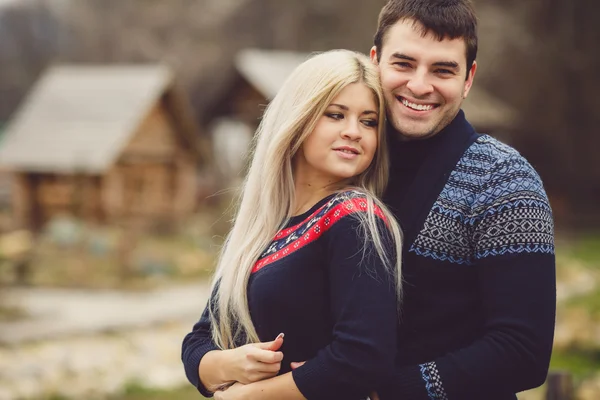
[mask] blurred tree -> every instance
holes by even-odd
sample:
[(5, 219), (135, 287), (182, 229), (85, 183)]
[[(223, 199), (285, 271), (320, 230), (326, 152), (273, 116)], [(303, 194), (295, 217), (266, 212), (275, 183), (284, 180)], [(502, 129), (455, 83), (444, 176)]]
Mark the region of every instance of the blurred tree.
[(58, 44), (59, 23), (45, 3), (37, 2), (24, 3), (14, 2), (4, 6), (0, 15), (0, 121), (5, 121), (42, 71), (58, 52)]
[(559, 221), (572, 227), (600, 227), (600, 164), (595, 157), (600, 145), (600, 136), (596, 133), (600, 124), (600, 98), (598, 94), (600, 80), (597, 73), (600, 63), (600, 52), (597, 47), (600, 42), (600, 26), (597, 22), (597, 6), (593, 0), (531, 0), (527, 2), (489, 0), (490, 3), (499, 3), (515, 17), (512, 25), (505, 26), (511, 31), (520, 33), (520, 40), (515, 40), (498, 61), (496, 79), (488, 84), (494, 91), (517, 107), (521, 116), (518, 130), (513, 139), (513, 144), (530, 159), (542, 176), (549, 192), (552, 196)]

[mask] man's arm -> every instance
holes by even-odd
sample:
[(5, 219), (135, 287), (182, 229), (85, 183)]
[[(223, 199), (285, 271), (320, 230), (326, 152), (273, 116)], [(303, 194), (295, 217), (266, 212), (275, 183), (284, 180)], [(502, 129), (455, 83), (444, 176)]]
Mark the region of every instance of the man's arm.
[(423, 364), (401, 367), (387, 385), (377, 389), (382, 400), (405, 398), (413, 400), (483, 398), (491, 398), (495, 395), (514, 393), (541, 385), (546, 378), (552, 347), (555, 318), (555, 293), (554, 260), (553, 255), (524, 254), (512, 256), (498, 257), (489, 261), (480, 274), (480, 286), (484, 301), (483, 309), (487, 316), (482, 337), (468, 346)]
[(306, 400), (296, 385), (291, 372), (276, 377), (247, 385), (236, 384), (222, 391), (216, 391), (215, 396), (216, 400)]
[(475, 197), (470, 220), (475, 261), (473, 266), (478, 274), (478, 290), (482, 307), (483, 323), (480, 338), (469, 345), (419, 365), (400, 367), (391, 382), (378, 390), (382, 400), (404, 398), (414, 400), (440, 399), (491, 398), (514, 393), (541, 385), (546, 378), (551, 354), (555, 324), (556, 292), (553, 220), (549, 203), (538, 175), (528, 163), (516, 153), (512, 153), (495, 164)]

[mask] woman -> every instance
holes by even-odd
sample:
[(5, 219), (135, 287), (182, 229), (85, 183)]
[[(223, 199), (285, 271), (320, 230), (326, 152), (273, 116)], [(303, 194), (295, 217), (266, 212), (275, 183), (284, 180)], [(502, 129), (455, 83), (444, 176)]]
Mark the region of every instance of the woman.
[[(213, 283), (213, 294), (201, 319), (184, 339), (182, 357), (188, 378), (205, 395), (215, 392), (216, 399), (362, 399), (394, 368), (397, 316), (401, 285), (400, 262), (401, 235), (391, 213), (374, 197), (381, 194), (387, 180), (387, 155), (383, 133), (384, 103), (376, 69), (365, 55), (345, 50), (336, 50), (317, 55), (304, 62), (291, 75), (268, 107), (255, 137), (256, 146), (233, 227), (222, 250)], [(291, 372), (291, 362), (307, 360)], [(285, 344), (281, 335), (271, 342), (280, 332), (285, 333)]]

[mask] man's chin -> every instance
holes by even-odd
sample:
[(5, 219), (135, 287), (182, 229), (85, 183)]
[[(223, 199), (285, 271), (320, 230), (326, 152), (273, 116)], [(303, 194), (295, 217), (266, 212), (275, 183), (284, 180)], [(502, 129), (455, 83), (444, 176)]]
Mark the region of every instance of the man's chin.
[(399, 134), (401, 140), (421, 140), (429, 138), (435, 135), (436, 132), (430, 127), (425, 127), (405, 126), (401, 124), (394, 125), (394, 127)]

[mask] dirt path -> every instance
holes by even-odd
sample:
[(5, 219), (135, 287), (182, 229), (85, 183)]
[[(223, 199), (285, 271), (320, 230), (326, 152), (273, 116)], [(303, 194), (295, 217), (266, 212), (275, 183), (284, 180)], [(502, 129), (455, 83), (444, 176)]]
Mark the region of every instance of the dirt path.
[(22, 308), (28, 317), (24, 319), (0, 324), (0, 344), (16, 344), (25, 342), (60, 338), (64, 337), (142, 327), (172, 321), (190, 321), (198, 318), (205, 304), (209, 291), (209, 284), (205, 282), (142, 292), (100, 291), (32, 288), (13, 288), (4, 290), (2, 296), (4, 304)]

